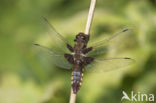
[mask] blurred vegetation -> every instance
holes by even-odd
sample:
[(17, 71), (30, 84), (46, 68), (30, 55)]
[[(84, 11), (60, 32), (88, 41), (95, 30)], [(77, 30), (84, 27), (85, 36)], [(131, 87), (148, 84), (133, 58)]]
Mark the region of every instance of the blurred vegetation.
[[(70, 82), (71, 70), (66, 70), (58, 68), (49, 61), (42, 55), (37, 54), (32, 44), (37, 43), (48, 45), (50, 40), (45, 32), (40, 18), (45, 15), (55, 27), (68, 41), (72, 41), (75, 35), (79, 32), (84, 32), (90, 0), (14, 0), (0, 0), (0, 103), (68, 103), (70, 91)], [(121, 40), (121, 44), (125, 42), (126, 46), (119, 49), (117, 46), (112, 47), (119, 50), (118, 56), (125, 56), (133, 58), (137, 61), (135, 64), (128, 68), (105, 73), (91, 74), (93, 73), (85, 73), (83, 83), (77, 97), (77, 103), (120, 103), (122, 95), (122, 90), (124, 90), (128, 93), (133, 90), (137, 93), (138, 91), (142, 93), (154, 93), (156, 96), (156, 80), (155, 82), (156, 74), (156, 1), (154, 0), (104, 0), (98, 0), (95, 15), (91, 31), (91, 39), (96, 38), (97, 42), (100, 38), (104, 38), (106, 34), (109, 35), (125, 27), (130, 27), (133, 29), (132, 36), (127, 38), (127, 40)], [(96, 68), (104, 68), (103, 64), (99, 64)], [(116, 54), (109, 54), (112, 56), (116, 56)], [(128, 100), (123, 102), (128, 103)]]

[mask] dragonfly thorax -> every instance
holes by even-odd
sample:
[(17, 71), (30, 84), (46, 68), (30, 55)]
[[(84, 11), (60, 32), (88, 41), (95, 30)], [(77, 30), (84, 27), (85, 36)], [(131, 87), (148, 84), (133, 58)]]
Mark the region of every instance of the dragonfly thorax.
[(84, 61), (85, 53), (83, 52), (85, 48), (86, 49), (88, 41), (89, 41), (89, 35), (87, 35), (83, 33), (79, 33), (78, 35), (77, 33), (75, 40), (74, 39), (75, 43), (74, 50), (73, 60), (74, 58), (74, 63), (79, 65), (83, 65)]
[(80, 53), (81, 54), (75, 54), (73, 55), (74, 63), (75, 64), (79, 65), (83, 65), (84, 61), (85, 55)]
[[(83, 33), (79, 33), (78, 35), (77, 33), (75, 40), (74, 39), (75, 43), (75, 49), (80, 49), (86, 48), (87, 44), (89, 40), (89, 35), (87, 35)], [(77, 47), (78, 48), (76, 48), (76, 47)]]
[(64, 54), (64, 56), (68, 61), (70, 63), (74, 65), (76, 65), (83, 66), (81, 68), (86, 65), (92, 62), (94, 60), (89, 58), (91, 57), (86, 57), (85, 54), (92, 50), (92, 47), (88, 48), (87, 49), (87, 44), (89, 40), (89, 35), (87, 35), (83, 33), (79, 33), (78, 35), (77, 33), (75, 40), (74, 39), (75, 43), (74, 48), (68, 44), (67, 43), (67, 48), (73, 53), (71, 54)]

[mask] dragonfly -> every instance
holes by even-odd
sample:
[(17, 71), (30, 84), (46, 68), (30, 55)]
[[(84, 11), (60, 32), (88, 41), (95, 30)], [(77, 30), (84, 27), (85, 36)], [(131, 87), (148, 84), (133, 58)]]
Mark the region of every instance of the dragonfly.
[[(62, 42), (65, 46), (65, 48), (69, 50), (69, 53), (65, 52), (66, 51), (61, 52), (54, 49), (55, 48), (51, 49), (47, 47), (36, 43), (34, 45), (45, 50), (49, 53), (52, 59), (53, 57), (53, 63), (62, 68), (67, 69), (72, 69), (72, 76), (71, 85), (73, 93), (76, 94), (79, 90), (81, 86), (82, 82), (83, 75), (84, 69), (87, 71), (95, 72), (98, 71), (108, 71), (124, 67), (134, 63), (134, 60), (128, 57), (114, 58), (99, 58), (95, 56), (91, 56), (97, 54), (101, 47), (102, 48), (106, 47), (113, 39), (130, 30), (128, 28), (124, 29), (108, 38), (97, 42), (92, 44), (91, 46), (88, 46), (88, 43), (90, 39), (90, 35), (86, 34), (82, 32), (78, 33), (75, 37), (74, 42), (74, 46), (71, 45), (54, 27), (46, 18), (43, 18), (43, 20), (48, 26), (50, 30), (49, 34), (52, 36), (54, 36)], [(94, 64), (99, 63), (99, 62), (104, 64), (105, 66), (105, 68), (96, 69), (95, 66), (93, 69)], [(55, 43), (58, 42), (57, 39)], [(105, 48), (103, 51), (105, 52)], [(55, 40), (55, 38), (52, 39)], [(63, 46), (60, 47), (63, 48)], [(88, 55), (89, 54), (91, 55)]]

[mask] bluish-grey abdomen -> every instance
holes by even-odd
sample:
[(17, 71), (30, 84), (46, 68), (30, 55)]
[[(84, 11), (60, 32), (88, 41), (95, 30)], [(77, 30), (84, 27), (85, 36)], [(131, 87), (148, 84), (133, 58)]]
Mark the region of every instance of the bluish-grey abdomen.
[(72, 85), (73, 93), (76, 94), (80, 88), (82, 82), (83, 74), (82, 72), (78, 71), (73, 71), (72, 74)]

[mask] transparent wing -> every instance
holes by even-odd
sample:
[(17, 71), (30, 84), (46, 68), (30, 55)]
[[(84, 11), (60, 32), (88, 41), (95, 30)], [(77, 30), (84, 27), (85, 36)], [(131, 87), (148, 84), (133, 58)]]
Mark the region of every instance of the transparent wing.
[[(124, 29), (114, 34), (110, 37), (104, 39), (100, 41), (89, 45), (89, 47), (92, 47), (94, 49), (92, 51), (87, 54), (87, 56), (96, 56), (97, 55), (106, 53), (109, 49), (110, 51), (109, 45), (114, 41), (121, 38), (123, 36), (127, 36), (127, 34), (130, 34), (131, 29), (127, 28)], [(126, 35), (123, 35), (124, 34)]]
[(53, 43), (55, 47), (56, 46), (58, 49), (63, 51), (64, 52), (68, 52), (68, 49), (66, 48), (67, 44), (69, 44), (65, 38), (56, 30), (52, 24), (49, 24), (51, 23), (47, 20), (49, 19), (47, 19), (44, 17), (43, 16), (43, 21), (45, 25), (47, 30), (45, 30), (49, 32), (48, 33), (52, 41), (52, 45)]
[(55, 50), (47, 48), (47, 47), (39, 45), (40, 44), (34, 44), (39, 50), (41, 52), (47, 55), (45, 55), (51, 62), (52, 63), (61, 68), (67, 69), (71, 69), (72, 65), (64, 58), (64, 54), (61, 53)]
[[(95, 59), (93, 62), (93, 63), (90, 64), (85, 67), (85, 70), (91, 72), (108, 72), (109, 71), (118, 69), (123, 68), (136, 62), (134, 61), (136, 60), (134, 60), (130, 58), (124, 57), (126, 58), (111, 58), (101, 59), (103, 58), (99, 59)], [(95, 67), (99, 64), (97, 63), (101, 63), (100, 67)]]

